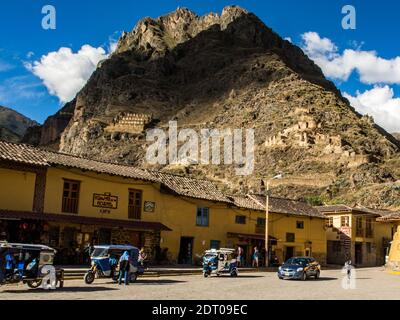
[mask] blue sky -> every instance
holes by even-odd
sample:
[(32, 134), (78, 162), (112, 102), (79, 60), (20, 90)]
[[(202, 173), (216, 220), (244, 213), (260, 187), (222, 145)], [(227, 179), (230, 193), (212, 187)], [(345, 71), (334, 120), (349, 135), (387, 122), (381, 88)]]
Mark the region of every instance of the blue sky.
[[(58, 53), (56, 62), (64, 64), (66, 60), (60, 59), (59, 48), (66, 47), (72, 50), (61, 55), (66, 59), (74, 59), (83, 45), (89, 45), (93, 49), (102, 47), (105, 52), (96, 51), (92, 62), (108, 54), (110, 44), (117, 39), (121, 31), (130, 31), (140, 18), (147, 16), (156, 17), (174, 10), (179, 6), (188, 8), (201, 15), (211, 11), (220, 13), (225, 5), (237, 4), (256, 14), (270, 27), (282, 36), (290, 38), (292, 42), (305, 48), (310, 57), (319, 62), (326, 75), (332, 79), (343, 93), (352, 98), (351, 102), (360, 112), (373, 114), (383, 126), (390, 131), (397, 130), (395, 120), (400, 120), (400, 57), (398, 64), (396, 59), (400, 54), (400, 50), (398, 14), (400, 10), (400, 2), (391, 0), (369, 1), (365, 0), (329, 1), (302, 0), (258, 1), (253, 0), (243, 1), (202, 0), (182, 1), (165, 0), (161, 1), (137, 1), (119, 0), (109, 1), (91, 0), (83, 1), (71, 0), (67, 1), (57, 0), (16, 0), (1, 3), (0, 22), (0, 104), (13, 108), (33, 119), (42, 122), (61, 107), (74, 89), (65, 92), (50, 74), (54, 69), (49, 68), (50, 59), (41, 62), (42, 56), (47, 56), (50, 52)], [(356, 8), (357, 20), (356, 30), (344, 30), (341, 25), (342, 15), (341, 10), (345, 4), (351, 4)], [(56, 20), (57, 26), (55, 30), (44, 30), (41, 25), (43, 5), (53, 5), (56, 9)], [(344, 55), (344, 49), (354, 50), (348, 56)], [(85, 67), (91, 72), (91, 64), (86, 62)], [(74, 83), (74, 88), (81, 85), (82, 80)], [(349, 72), (342, 72), (345, 68), (349, 68)], [(367, 65), (376, 63), (377, 67)], [(376, 53), (367, 55), (371, 50)], [(39, 63), (35, 69), (35, 60)]]

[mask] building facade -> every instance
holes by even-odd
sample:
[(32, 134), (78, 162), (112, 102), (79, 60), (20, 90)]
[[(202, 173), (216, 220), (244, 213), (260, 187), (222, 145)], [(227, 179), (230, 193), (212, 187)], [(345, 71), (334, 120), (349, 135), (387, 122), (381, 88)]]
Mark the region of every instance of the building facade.
[(394, 227), (393, 223), (378, 223), (377, 219), (390, 213), (389, 211), (372, 209), (358, 206), (354, 207), (343, 205), (330, 205), (326, 206), (318, 207), (319, 211), (326, 216), (327, 242), (327, 263), (343, 265), (349, 258), (355, 266), (361, 267), (380, 266), (385, 265), (385, 259), (393, 234)]
[[(198, 264), (205, 249), (227, 247), (235, 248), (239, 245), (244, 249), (246, 262), (250, 264), (251, 253), (256, 245), (262, 254), (265, 250), (265, 197), (258, 195), (229, 196), (223, 193), (211, 182), (158, 172), (151, 172), (128, 166), (113, 164), (42, 150), (29, 146), (0, 142), (0, 234), (3, 240), (15, 242), (40, 243), (50, 245), (59, 251), (56, 262), (62, 264), (80, 264), (88, 262), (85, 250), (89, 244), (126, 243), (145, 248), (154, 263)], [(325, 217), (306, 203), (285, 199), (271, 198), (269, 210), (269, 259), (281, 262), (289, 257), (297, 255), (312, 255), (324, 264), (326, 259)]]
[(394, 212), (394, 213), (378, 218), (377, 221), (381, 223), (392, 223), (394, 227), (393, 238), (390, 244), (390, 249), (387, 256), (386, 265), (387, 270), (400, 274), (400, 212)]

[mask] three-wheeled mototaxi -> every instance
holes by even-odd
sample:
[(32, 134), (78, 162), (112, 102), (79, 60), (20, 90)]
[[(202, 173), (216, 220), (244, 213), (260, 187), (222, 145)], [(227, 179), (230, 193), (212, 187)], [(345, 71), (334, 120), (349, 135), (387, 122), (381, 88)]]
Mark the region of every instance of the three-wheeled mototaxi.
[(233, 277), (238, 276), (237, 261), (234, 256), (235, 250), (231, 249), (222, 248), (218, 250), (214, 249), (205, 251), (203, 258), (203, 273), (204, 277), (208, 277), (215, 273), (218, 277), (222, 274), (228, 274)]
[(56, 250), (45, 245), (23, 244), (16, 243), (0, 242), (0, 284), (9, 284), (22, 282), (32, 288), (38, 288), (41, 284), (54, 290), (58, 284), (61, 289), (64, 283), (64, 271), (61, 269), (55, 269), (53, 262)]
[(91, 268), (86, 273), (84, 277), (85, 284), (90, 284), (94, 282), (95, 278), (110, 278), (117, 282), (119, 276), (118, 263), (120, 258), (125, 251), (128, 251), (130, 256), (129, 281), (131, 282), (135, 282), (138, 276), (144, 274), (144, 266), (138, 261), (139, 255), (139, 249), (130, 245), (99, 245), (94, 247), (94, 249), (91, 255)]

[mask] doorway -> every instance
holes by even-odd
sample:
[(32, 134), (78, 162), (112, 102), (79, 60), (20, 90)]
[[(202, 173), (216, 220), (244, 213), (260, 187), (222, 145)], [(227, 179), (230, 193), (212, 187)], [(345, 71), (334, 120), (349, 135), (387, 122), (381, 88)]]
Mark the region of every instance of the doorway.
[(291, 258), (294, 257), (294, 247), (286, 247), (285, 254), (285, 261), (286, 261)]
[(193, 264), (192, 258), (193, 252), (193, 237), (181, 237), (180, 244), (180, 249), (179, 253), (178, 262), (180, 264), (186, 264), (190, 265)]
[(362, 243), (356, 243), (355, 246), (355, 264), (357, 265), (361, 265), (362, 263)]

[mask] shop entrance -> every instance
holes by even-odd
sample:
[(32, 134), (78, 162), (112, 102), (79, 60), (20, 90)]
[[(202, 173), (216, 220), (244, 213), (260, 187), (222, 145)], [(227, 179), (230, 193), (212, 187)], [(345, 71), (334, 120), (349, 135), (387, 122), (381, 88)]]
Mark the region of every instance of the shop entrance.
[(286, 247), (285, 250), (285, 261), (286, 261), (291, 258), (294, 257), (294, 247)]
[(355, 246), (355, 264), (357, 265), (361, 265), (362, 263), (362, 243), (356, 243)]
[(181, 237), (180, 244), (180, 248), (178, 262), (180, 264), (191, 264), (193, 263), (192, 259), (193, 249), (193, 237)]

